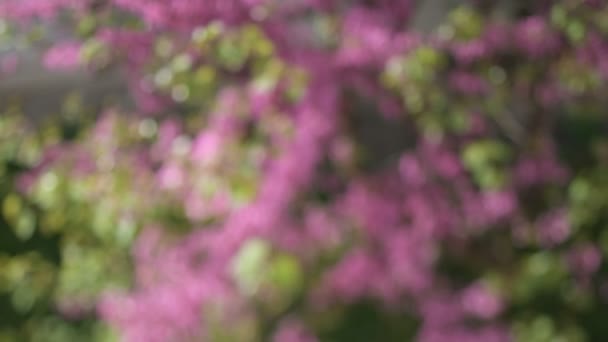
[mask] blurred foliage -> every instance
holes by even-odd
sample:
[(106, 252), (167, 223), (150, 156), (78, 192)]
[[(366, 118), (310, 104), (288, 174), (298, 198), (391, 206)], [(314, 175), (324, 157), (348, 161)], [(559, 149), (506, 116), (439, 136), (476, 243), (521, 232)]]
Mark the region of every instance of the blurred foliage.
[[(278, 132), (290, 137), (295, 128), (279, 114), (301, 99), (310, 81), (304, 69), (284, 62), (270, 38), (255, 24), (232, 27), (216, 22), (194, 29), (186, 39), (160, 34), (153, 42), (153, 54), (140, 71), (149, 91), (160, 103), (172, 103), (157, 116), (141, 117), (111, 110), (92, 117), (80, 117), (84, 107), (77, 95), (67, 98), (61, 116), (35, 124), (26, 120), (16, 107), (1, 108), (0, 123), (0, 341), (118, 341), (117, 334), (98, 318), (97, 304), (104, 291), (129, 289), (134, 285), (133, 246), (141, 229), (150, 225), (161, 224), (172, 239), (221, 220), (221, 213), (192, 219), (178, 199), (156, 188), (160, 160), (137, 160), (133, 151), (153, 149), (162, 144), (162, 129), (175, 119), (181, 123), (176, 140), (158, 154), (199, 177), (187, 187), (205, 200), (229, 192), (229, 202), (238, 207), (248, 203), (258, 193), (262, 154)], [(603, 341), (608, 336), (606, 294), (608, 268), (603, 261), (608, 251), (608, 144), (605, 109), (606, 80), (590, 65), (577, 62), (574, 50), (586, 41), (589, 28), (608, 34), (608, 8), (592, 11), (573, 4), (581, 1), (561, 1), (549, 8), (549, 23), (571, 47), (555, 58), (535, 59), (506, 52), (459, 65), (453, 52), (439, 44), (423, 44), (389, 58), (378, 79), (409, 115), (422, 137), (469, 136), (458, 140), (461, 160), (477, 190), (499, 191), (516, 187), (515, 170), (521, 154), (541, 163), (547, 154), (543, 149), (545, 141), (554, 142), (557, 158), (570, 169), (571, 180), (552, 183), (551, 175), (542, 172), (536, 184), (516, 194), (525, 206), (520, 226), (512, 227), (513, 235), (500, 228), (471, 239), (475, 249), (458, 250), (458, 246), (445, 246), (439, 265), (447, 278), (467, 284), (479, 278), (500, 292), (508, 304), (501, 318), (510, 325), (513, 336), (517, 341)], [(304, 262), (260, 239), (252, 239), (239, 249), (230, 269), (241, 292), (256, 299), (254, 312), (237, 322), (232, 331), (222, 331), (222, 314), (215, 315), (211, 307), (205, 318), (214, 341), (269, 339), (279, 320), (288, 313), (307, 309), (303, 293), (315, 277)], [(216, 109), (219, 90), (243, 82), (252, 93), (273, 98), (261, 111), (275, 120), (224, 143), (231, 152), (218, 157), (216, 164), (199, 169), (187, 162), (183, 152), (190, 149), (200, 129), (214, 123), (208, 113)], [(317, 317), (306, 317), (323, 341), (407, 341), (413, 339), (422, 322), (407, 309), (387, 310), (374, 301), (329, 308)], [(490, 29), (484, 13), (472, 6), (458, 6), (434, 33), (446, 45), (479, 40)], [(101, 27), (113, 25), (112, 19), (89, 14), (78, 19), (75, 33), (85, 41), (80, 56), (92, 68), (103, 70), (116, 58), (112, 47), (95, 35)], [(539, 237), (542, 215), (553, 207), (565, 207), (572, 232), (555, 246), (545, 247)], [(568, 263), (568, 253), (577, 246), (598, 243), (601, 254), (597, 272), (582, 280)], [(546, 105), (533, 91), (546, 83), (546, 76), (567, 95), (562, 103)], [(451, 85), (454, 70), (466, 73), (489, 89), (467, 91)], [(489, 137), (475, 138), (474, 128), (477, 117), (488, 123)], [(320, 18), (316, 26), (322, 36), (332, 29), (331, 19)], [(15, 33), (0, 20), (0, 45)], [(234, 116), (241, 118), (250, 114), (251, 109), (234, 107)], [(556, 113), (549, 129), (545, 127), (543, 113)], [(139, 28), (140, 22), (129, 17), (126, 24)], [(42, 34), (33, 28), (28, 32), (35, 38)], [(328, 256), (332, 265), (342, 254)], [(138, 166), (152, 165), (146, 173)]]

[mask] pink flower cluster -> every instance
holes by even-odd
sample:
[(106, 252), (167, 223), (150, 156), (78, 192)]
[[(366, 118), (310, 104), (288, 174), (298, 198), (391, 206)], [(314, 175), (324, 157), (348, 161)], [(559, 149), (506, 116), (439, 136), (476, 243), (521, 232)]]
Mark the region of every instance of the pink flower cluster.
[(43, 63), (46, 68), (50, 70), (67, 70), (75, 68), (80, 64), (80, 54), (81, 48), (80, 44), (68, 42), (53, 46), (52, 48), (47, 51), (44, 57)]
[(259, 6), (260, 8), (270, 2), (262, 0), (214, 0), (210, 1), (194, 0), (178, 0), (172, 1), (150, 0), (140, 0), (136, 1), (124, 0), (112, 0), (114, 5), (137, 14), (149, 24), (154, 27), (160, 28), (184, 29), (188, 30), (198, 26), (204, 25), (214, 20), (221, 20), (226, 22), (235, 23), (250, 20), (253, 9)]

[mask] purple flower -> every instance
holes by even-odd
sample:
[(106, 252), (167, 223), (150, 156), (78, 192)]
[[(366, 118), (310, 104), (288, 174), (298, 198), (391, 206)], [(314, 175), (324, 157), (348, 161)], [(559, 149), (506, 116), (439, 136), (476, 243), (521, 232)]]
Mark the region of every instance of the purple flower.
[(278, 329), (274, 335), (272, 341), (275, 342), (315, 342), (319, 340), (307, 331), (302, 323), (294, 320), (287, 319), (280, 324)]
[(464, 310), (468, 313), (479, 318), (486, 319), (491, 319), (496, 317), (501, 311), (503, 307), (502, 301), (494, 294), (490, 292), (487, 288), (480, 284), (474, 284), (469, 287), (463, 292), (461, 300)]
[(487, 82), (479, 76), (467, 71), (454, 71), (449, 74), (448, 79), (449, 84), (453, 90), (454, 90), (465, 95), (482, 95), (489, 90), (489, 86)]
[(570, 235), (571, 229), (566, 210), (564, 209), (556, 209), (554, 210), (542, 215), (536, 222), (537, 235), (539, 243), (543, 246), (552, 247), (564, 242)]
[(578, 276), (586, 278), (594, 275), (599, 268), (602, 262), (602, 254), (598, 247), (592, 244), (584, 244), (577, 246), (568, 253), (566, 257), (566, 260), (572, 272)]
[(467, 65), (477, 61), (484, 58), (488, 55), (489, 50), (486, 44), (483, 40), (473, 40), (471, 41), (454, 43), (451, 49), (458, 63), (462, 65)]
[(45, 67), (51, 70), (60, 70), (73, 69), (79, 66), (80, 62), (80, 44), (71, 42), (66, 42), (54, 46), (47, 51), (44, 56), (44, 63)]
[(483, 212), (479, 214), (485, 214), (490, 222), (492, 222), (509, 216), (513, 214), (517, 205), (517, 201), (515, 195), (511, 192), (486, 192), (481, 195)]
[(279, 326), (277, 331), (272, 339), (273, 342), (314, 342), (318, 341), (314, 336), (309, 333), (301, 322), (291, 319), (285, 319)]
[(527, 56), (534, 59), (538, 59), (546, 57), (555, 53), (561, 46), (561, 39), (558, 33), (552, 29), (543, 17), (537, 16), (533, 16), (522, 21), (515, 27), (514, 36), (515, 44), (518, 49)]

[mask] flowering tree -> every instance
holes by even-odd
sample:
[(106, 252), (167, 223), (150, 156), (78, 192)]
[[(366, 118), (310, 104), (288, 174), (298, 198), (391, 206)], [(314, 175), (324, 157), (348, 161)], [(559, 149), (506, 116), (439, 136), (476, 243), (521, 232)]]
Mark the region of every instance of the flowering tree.
[[(76, 124), (76, 133), (39, 130), (31, 135), (15, 134), (18, 123), (8, 118), (0, 126), (0, 136), (9, 143), (5, 160), (4, 219), (17, 239), (54, 241), (56, 260), (37, 252), (8, 251), (4, 260), (7, 296), (38, 327), (5, 332), (9, 338), (90, 338), (95, 340), (158, 341), (557, 341), (601, 340), (608, 333), (601, 321), (607, 300), (603, 258), (606, 248), (607, 162), (606, 117), (602, 110), (608, 70), (602, 57), (608, 46), (607, 8), (602, 1), (467, 2), (452, 9), (434, 31), (424, 34), (412, 26), (417, 3), (404, 0), (339, 1), (203, 0), (11, 1), (0, 2), (0, 13), (19, 33), (33, 30), (39, 22), (68, 24), (64, 39), (50, 46), (42, 63), (53, 71), (77, 68), (95, 73), (117, 66), (125, 74), (134, 106), (113, 106)], [(72, 98), (64, 110), (69, 114), (85, 110)], [(22, 286), (41, 283), (41, 289)]]

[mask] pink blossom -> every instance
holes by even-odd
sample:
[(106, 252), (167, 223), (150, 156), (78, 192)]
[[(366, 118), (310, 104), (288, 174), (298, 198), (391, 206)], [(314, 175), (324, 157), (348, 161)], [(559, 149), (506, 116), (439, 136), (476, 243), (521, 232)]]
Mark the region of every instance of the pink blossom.
[(461, 93), (465, 95), (481, 95), (485, 93), (489, 90), (489, 86), (487, 82), (475, 74), (463, 71), (453, 71), (448, 77), (448, 81), (451, 87), (456, 91)]
[(455, 43), (452, 47), (452, 52), (460, 64), (465, 65), (470, 64), (481, 59), (486, 57), (488, 53), (488, 48), (483, 40), (474, 40), (472, 41)]
[(601, 265), (602, 259), (601, 252), (597, 246), (589, 244), (590, 245), (580, 245), (571, 250), (566, 257), (569, 267), (574, 274), (584, 277), (588, 277), (594, 275)]
[(174, 163), (165, 165), (159, 172), (158, 175), (158, 180), (161, 188), (168, 189), (176, 189), (184, 186), (185, 178), (184, 171), (181, 166)]
[(315, 337), (308, 332), (302, 324), (303, 323), (292, 320), (286, 320), (281, 323), (278, 329), (273, 338), (273, 342), (314, 342), (318, 341)]
[(461, 300), (465, 311), (480, 318), (487, 319), (495, 318), (501, 311), (503, 305), (500, 299), (486, 288), (478, 283), (467, 288), (464, 292)]
[(80, 44), (71, 42), (66, 42), (54, 46), (48, 50), (44, 56), (44, 64), (48, 69), (53, 70), (61, 70), (72, 69), (78, 67), (80, 63)]
[(530, 17), (520, 22), (515, 29), (514, 36), (516, 47), (527, 56), (536, 59), (546, 57), (555, 53), (561, 45), (561, 40), (558, 34), (549, 25), (544, 18), (537, 16), (533, 17)]
[(536, 222), (538, 241), (543, 246), (552, 247), (565, 241), (570, 236), (571, 230), (568, 219), (567, 212), (563, 209), (556, 209), (541, 216)]
[(425, 183), (426, 179), (425, 171), (422, 168), (419, 162), (413, 157), (408, 155), (404, 155), (401, 159), (399, 165), (399, 169), (400, 173), (403, 178), (404, 182), (409, 185), (414, 187), (423, 185)]
[(493, 222), (500, 219), (508, 217), (513, 214), (516, 209), (517, 201), (514, 194), (511, 192), (487, 192), (482, 194), (483, 208), (489, 220)]
[(354, 8), (345, 16), (343, 31), (345, 36), (343, 45), (338, 52), (337, 59), (338, 63), (342, 65), (359, 65), (381, 61), (386, 58), (393, 48), (392, 33), (387, 24), (387, 18), (383, 18), (383, 13), (360, 8)]

